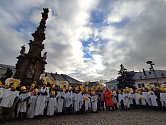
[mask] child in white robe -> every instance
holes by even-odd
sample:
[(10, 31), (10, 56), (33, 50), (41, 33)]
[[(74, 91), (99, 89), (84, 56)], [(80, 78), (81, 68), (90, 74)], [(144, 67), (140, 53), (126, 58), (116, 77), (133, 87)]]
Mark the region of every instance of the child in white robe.
[(34, 116), (43, 116), (44, 114), (45, 109), (47, 105), (48, 96), (49, 94), (49, 90), (46, 86), (46, 83), (43, 83), (43, 87), (39, 90), (38, 95), (36, 102), (34, 113)]
[(57, 102), (56, 98), (57, 94), (57, 89), (55, 85), (54, 84), (50, 90), (49, 98), (48, 101), (47, 114), (49, 116), (53, 116), (55, 112), (57, 109), (56, 110), (57, 106)]
[(13, 105), (14, 101), (16, 97), (19, 97), (19, 92), (17, 91), (11, 91), (10, 88), (8, 89), (4, 89), (3, 91), (3, 95), (0, 105), (2, 107), (11, 108)]
[(123, 96), (120, 90), (119, 89), (118, 96), (118, 108), (119, 106), (122, 110), (124, 107), (123, 100)]
[(152, 105), (151, 102), (150, 95), (149, 97), (150, 93), (149, 95), (147, 91), (144, 91), (143, 93), (142, 91), (142, 95), (145, 97), (146, 103), (149, 107), (150, 106)]
[(71, 90), (67, 90), (66, 95), (65, 104), (67, 113), (70, 114), (72, 113), (73, 99), (73, 92)]
[(141, 91), (139, 98), (140, 103), (141, 107), (141, 108), (145, 108), (146, 106), (146, 100), (143, 94), (142, 93)]
[(128, 94), (130, 106), (132, 108), (134, 108), (134, 102), (133, 101), (134, 99), (133, 94), (134, 96), (133, 92), (129, 92)]
[(26, 87), (24, 86), (21, 87), (21, 92), (19, 96), (19, 100), (17, 109), (17, 113), (20, 119), (21, 118), (26, 118), (26, 114), (28, 106), (28, 101), (30, 97), (30, 96), (29, 92), (26, 91)]
[(158, 107), (158, 105), (157, 100), (156, 102), (157, 97), (154, 93), (153, 91), (149, 91), (151, 102), (153, 107)]
[(56, 97), (57, 103), (57, 112), (60, 114), (62, 114), (63, 109), (65, 105), (65, 101), (66, 95), (62, 88), (61, 88)]
[(95, 113), (97, 112), (97, 108), (98, 98), (98, 94), (97, 96), (95, 92), (92, 92), (91, 98), (92, 108), (92, 112), (96, 112)]
[[(3, 119), (6, 119), (8, 116), (13, 114), (14, 113), (12, 109), (11, 111), (11, 108), (16, 108), (15, 106), (17, 105), (15, 105), (18, 100), (19, 95), (19, 91), (15, 91), (17, 90), (15, 88), (13, 84), (10, 89), (9, 87), (8, 89), (8, 87), (4, 89), (3, 90), (3, 95), (0, 105), (1, 108), (2, 106), (2, 115)], [(16, 113), (15, 115), (18, 113), (14, 112)]]
[[(3, 96), (3, 89), (5, 89), (0, 86), (0, 104)], [(0, 107), (0, 117), (2, 112), (2, 107)]]
[(113, 97), (112, 95), (112, 99), (114, 104), (114, 109), (118, 109), (118, 105), (117, 102), (118, 104), (117, 98), (117, 94), (115, 90), (112, 92)]
[(34, 116), (35, 105), (36, 103), (37, 97), (38, 89), (34, 89), (36, 90), (30, 90), (30, 95), (31, 95), (29, 100), (28, 103), (29, 107), (27, 113), (27, 118), (33, 118)]
[(82, 107), (82, 93), (78, 90), (76, 90), (76, 93), (75, 91), (73, 99), (74, 103), (74, 112), (78, 113)]
[(139, 108), (141, 104), (140, 103), (139, 98), (140, 100), (140, 92), (138, 91), (136, 91), (135, 96), (136, 108)]
[(162, 107), (166, 107), (166, 94), (163, 90), (160, 94), (160, 99), (162, 103)]
[(0, 104), (3, 96), (3, 94), (4, 88), (1, 88), (0, 86)]
[(126, 109), (130, 109), (130, 102), (129, 97), (126, 91), (124, 91), (123, 96), (123, 101), (125, 110)]
[(86, 112), (87, 111), (89, 110), (89, 106), (91, 102), (90, 99), (90, 95), (86, 92), (84, 92), (82, 96), (82, 107), (83, 105), (82, 110)]

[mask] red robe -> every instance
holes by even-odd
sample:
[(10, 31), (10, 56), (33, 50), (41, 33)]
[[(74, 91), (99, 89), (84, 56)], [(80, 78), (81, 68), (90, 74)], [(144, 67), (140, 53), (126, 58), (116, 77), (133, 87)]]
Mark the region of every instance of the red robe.
[(106, 107), (110, 107), (113, 106), (112, 93), (108, 90), (106, 90), (104, 94), (104, 98), (105, 104)]

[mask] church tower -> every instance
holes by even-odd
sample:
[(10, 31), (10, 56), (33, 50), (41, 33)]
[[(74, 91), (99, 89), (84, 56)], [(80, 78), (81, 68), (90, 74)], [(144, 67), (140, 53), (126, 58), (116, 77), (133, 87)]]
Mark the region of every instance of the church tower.
[(27, 53), (25, 53), (25, 46), (22, 46), (21, 48), (20, 54), (17, 58), (18, 60), (16, 66), (16, 72), (14, 76), (14, 78), (20, 79), (23, 82), (20, 82), (24, 85), (29, 85), (34, 81), (38, 81), (41, 73), (42, 74), (44, 72), (45, 68), (46, 60), (47, 56), (47, 52), (44, 53), (42, 57), (41, 53), (44, 48), (44, 46), (43, 42), (45, 39), (45, 33), (44, 33), (46, 26), (46, 21), (48, 17), (48, 12), (49, 12), (48, 8), (43, 8), (42, 18), (38, 27), (37, 26), (37, 30), (32, 35), (34, 39), (35, 40), (30, 40), (29, 47), (29, 52)]

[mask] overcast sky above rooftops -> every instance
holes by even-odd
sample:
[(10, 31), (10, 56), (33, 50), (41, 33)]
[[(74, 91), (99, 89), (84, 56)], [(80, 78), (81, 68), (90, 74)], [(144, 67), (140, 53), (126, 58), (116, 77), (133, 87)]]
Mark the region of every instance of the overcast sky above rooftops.
[(129, 70), (139, 71), (143, 68), (148, 69), (146, 62), (147, 60), (151, 60), (156, 63), (155, 68), (158, 69), (166, 69), (166, 11), (166, 0), (48, 0), (0, 0), (0, 7), (0, 63), (2, 64), (15, 65), (17, 61), (16, 57), (19, 55), (20, 47), (25, 44), (26, 48), (26, 52), (28, 52), (29, 46), (28, 47), (29, 40), (33, 39), (30, 33), (34, 33), (40, 21), (41, 17), (42, 8), (50, 8), (49, 17), (46, 24), (47, 25), (46, 32), (46, 39), (43, 43), (45, 44), (45, 50), (48, 54), (46, 69), (47, 72), (55, 72), (67, 74), (79, 80), (91, 80), (91, 81), (103, 79), (108, 80), (117, 76), (117, 72), (121, 63)]

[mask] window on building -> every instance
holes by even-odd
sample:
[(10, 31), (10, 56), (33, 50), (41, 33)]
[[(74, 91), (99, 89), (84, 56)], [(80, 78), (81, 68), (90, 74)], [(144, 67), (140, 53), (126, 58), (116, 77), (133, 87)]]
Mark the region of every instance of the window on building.
[(161, 77), (164, 77), (164, 75), (165, 74), (161, 73)]

